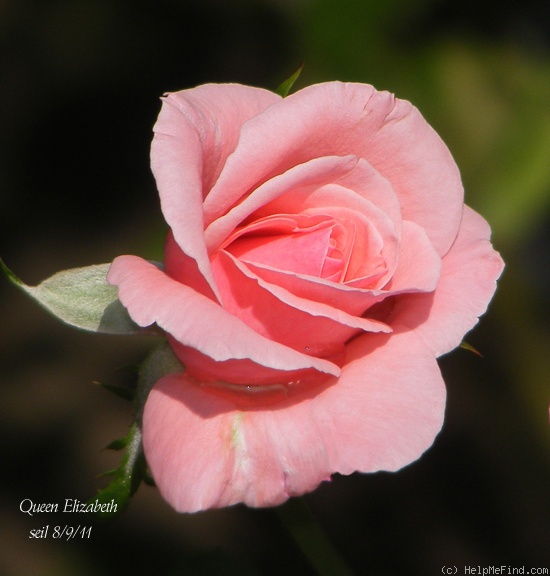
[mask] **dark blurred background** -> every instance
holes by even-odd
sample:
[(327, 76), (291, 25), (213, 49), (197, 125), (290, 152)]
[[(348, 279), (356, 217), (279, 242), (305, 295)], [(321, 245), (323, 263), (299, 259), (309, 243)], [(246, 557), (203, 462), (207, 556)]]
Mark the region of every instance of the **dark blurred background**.
[[(155, 0), (0, 0), (0, 256), (27, 283), (34, 284), (61, 269), (105, 262), (124, 252), (160, 259), (164, 227), (149, 166), (149, 144), (162, 93), (208, 82), (240, 82), (273, 89), (305, 60), (298, 88), (315, 82), (338, 79), (370, 83), (413, 101), (449, 145), (462, 171), (467, 201), (492, 223), (494, 244), (508, 264), (489, 312), (467, 339), (484, 357), (459, 349), (440, 360), (449, 395), (445, 426), (431, 451), (399, 473), (338, 477), (304, 499), (353, 572), (386, 576), (441, 574), (441, 566), (471, 566), (550, 567), (550, 434), (548, 416), (550, 369), (550, 3), (545, 1), (449, 0)], [(52, 318), (6, 281), (0, 281), (0, 574), (8, 576), (242, 574), (315, 574), (274, 510), (252, 510), (240, 507), (194, 515), (177, 515), (152, 488), (142, 487), (127, 511), (115, 521), (97, 524), (89, 517), (58, 514), (24, 515), (18, 510), (20, 501), (61, 502), (66, 498), (88, 499), (106, 482), (96, 475), (118, 464), (119, 455), (101, 449), (125, 433), (131, 419), (131, 407), (93, 383), (124, 384), (133, 377), (127, 366), (138, 363), (152, 343), (145, 339), (99, 336), (73, 330)], [(28, 539), (30, 528), (93, 523), (89, 540)]]

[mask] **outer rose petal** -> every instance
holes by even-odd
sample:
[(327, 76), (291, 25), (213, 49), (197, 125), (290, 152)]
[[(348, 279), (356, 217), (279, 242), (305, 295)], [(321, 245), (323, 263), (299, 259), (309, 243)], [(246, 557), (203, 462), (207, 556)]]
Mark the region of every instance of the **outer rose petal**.
[(402, 333), (365, 335), (353, 341), (346, 349), (346, 363), (336, 385), (326, 389), (323, 394), (313, 400), (313, 415), (325, 437), (330, 466), (333, 471), (349, 474), (355, 471), (370, 472), (381, 470), (395, 471), (414, 461), (430, 446), (443, 425), (446, 391), (439, 367), (432, 353), (414, 333)]
[(414, 106), (386, 92), (378, 92), (370, 85), (332, 82), (308, 86), (275, 104), (245, 123), (236, 149), (228, 158), (223, 171), (203, 204), (206, 225), (219, 217), (245, 194), (262, 182), (300, 163), (323, 156), (352, 154), (365, 159), (385, 178), (391, 183), (400, 200), (403, 218), (417, 223), (424, 228), (440, 255), (444, 255), (453, 243), (460, 222), (463, 199), (463, 189), (458, 169), (447, 147)]
[[(240, 411), (232, 402), (201, 388), (183, 375), (169, 375), (159, 381), (148, 396), (143, 417), (144, 445), (146, 457), (156, 483), (162, 495), (177, 511), (191, 512), (244, 502), (251, 506), (270, 506), (280, 504), (291, 495), (311, 491), (330, 474), (322, 445), (317, 437), (316, 429), (306, 420), (297, 417), (296, 407), (256, 411)], [(293, 492), (291, 487), (294, 483), (300, 489)]]
[[(339, 374), (339, 368), (330, 362), (305, 355), (262, 337), (211, 300), (174, 280), (153, 265), (136, 256), (120, 256), (113, 261), (107, 277), (108, 281), (118, 287), (119, 298), (135, 322), (141, 326), (147, 326), (156, 323), (174, 337), (176, 341), (200, 352), (216, 362), (241, 360), (246, 364), (255, 366), (260, 384), (262, 377), (277, 378), (280, 382), (295, 371), (312, 370), (322, 373), (335, 375)], [(231, 374), (228, 369), (226, 379), (231, 381)], [(188, 369), (192, 372), (193, 366), (188, 364)]]
[(205, 85), (168, 95), (164, 100), (162, 108), (154, 128), (155, 135), (151, 147), (151, 166), (157, 182), (164, 217), (173, 231), (176, 241), (185, 254), (196, 260), (200, 271), (209, 282), (215, 294), (215, 285), (212, 279), (204, 238), (202, 206), (203, 199), (222, 169), (226, 159), (236, 145), (243, 122), (281, 99), (276, 94), (261, 89), (237, 85)]
[(416, 332), (426, 343), (437, 357), (459, 346), (464, 335), (477, 324), (479, 318), (486, 310), (496, 288), (496, 281), (502, 272), (504, 264), (500, 256), (493, 248), (490, 242), (490, 229), (486, 221), (468, 206), (464, 206), (464, 211), (459, 233), (451, 249), (442, 260), (442, 268), (439, 282), (434, 293), (403, 295), (397, 299), (390, 323), (394, 327), (403, 326)]
[(241, 411), (231, 401), (208, 392), (182, 374), (169, 375), (159, 381), (149, 395), (144, 412), (144, 449), (153, 476), (162, 495), (176, 510), (190, 512), (243, 502), (251, 506), (271, 506), (311, 490), (336, 471), (346, 474), (356, 471), (396, 470), (418, 458), (432, 443), (442, 424), (445, 400), (445, 389), (435, 358), (412, 333), (389, 337), (376, 335), (359, 338), (350, 346), (348, 362), (340, 379), (311, 397), (290, 397), (272, 406)]

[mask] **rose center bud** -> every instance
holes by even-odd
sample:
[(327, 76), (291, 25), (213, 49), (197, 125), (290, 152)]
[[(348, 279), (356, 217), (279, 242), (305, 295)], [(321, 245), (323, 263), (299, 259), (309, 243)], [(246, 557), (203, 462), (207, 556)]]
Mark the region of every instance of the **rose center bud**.
[[(362, 331), (361, 321), (341, 322), (337, 311), (333, 314), (329, 306), (310, 299), (305, 295), (297, 295), (285, 288), (284, 279), (295, 274), (341, 283), (345, 282), (355, 237), (356, 225), (347, 217), (340, 218), (324, 213), (303, 212), (299, 214), (275, 214), (250, 220), (236, 229), (212, 256), (212, 269), (224, 309), (264, 337), (302, 353), (324, 359), (338, 365), (343, 361), (344, 343)], [(308, 388), (325, 385), (331, 377), (329, 373), (310, 369), (260, 376), (255, 373), (232, 373), (229, 382), (224, 376), (224, 372), (210, 369), (200, 372), (193, 366), (192, 376), (212, 392), (230, 397), (236, 401), (257, 405), (278, 402)], [(255, 273), (257, 268), (283, 273), (283, 282), (270, 282)]]
[(241, 261), (260, 264), (281, 270), (318, 277), (337, 282), (343, 281), (349, 260), (349, 231), (331, 216), (310, 215), (302, 214), (300, 215), (274, 215), (254, 222), (236, 231), (224, 248)]

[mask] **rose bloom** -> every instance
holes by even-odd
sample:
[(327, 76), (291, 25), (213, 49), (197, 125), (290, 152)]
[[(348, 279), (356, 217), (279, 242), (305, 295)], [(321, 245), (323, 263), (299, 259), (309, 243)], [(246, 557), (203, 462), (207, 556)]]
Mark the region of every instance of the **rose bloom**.
[(151, 158), (164, 216), (169, 226), (163, 270), (136, 256), (120, 256), (113, 262), (108, 277), (133, 320), (141, 326), (159, 325), (186, 371), (162, 377), (151, 390), (143, 411), (143, 441), (146, 458), (161, 495), (178, 511), (194, 511), (243, 502), (250, 506), (271, 506), (312, 490), (334, 473), (395, 471), (417, 459), (430, 446), (442, 426), (446, 392), (436, 358), (456, 347), (486, 309), (504, 264), (490, 244), (490, 229), (483, 218), (463, 203), (463, 189), (458, 169), (447, 147), (414, 106), (368, 85), (333, 82), (310, 86), (283, 99), (270, 91), (241, 85), (207, 85), (166, 95), (154, 131)]

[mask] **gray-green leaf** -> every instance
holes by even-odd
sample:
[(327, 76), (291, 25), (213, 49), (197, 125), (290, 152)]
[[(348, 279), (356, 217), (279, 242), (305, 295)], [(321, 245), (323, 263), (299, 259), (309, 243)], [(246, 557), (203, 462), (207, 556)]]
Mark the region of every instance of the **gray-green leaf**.
[(46, 309), (58, 318), (66, 323), (81, 329), (97, 332), (116, 334), (143, 334), (144, 330), (132, 321), (127, 311), (118, 299), (116, 287), (107, 283), (106, 277), (110, 264), (103, 264), (60, 271), (36, 286), (28, 286), (21, 280), (0, 260), (0, 266), (9, 279)]

